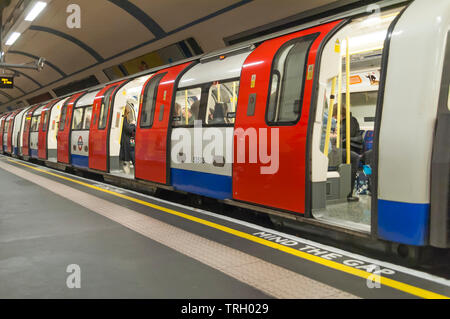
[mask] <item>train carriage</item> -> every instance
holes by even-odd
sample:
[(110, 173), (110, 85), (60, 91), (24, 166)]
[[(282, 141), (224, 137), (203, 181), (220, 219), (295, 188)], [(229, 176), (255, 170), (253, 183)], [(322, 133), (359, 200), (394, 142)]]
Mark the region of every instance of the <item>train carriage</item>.
[[(226, 203), (271, 214), (273, 220), (295, 226), (302, 222), (382, 241), (417, 246), (450, 247), (448, 202), (449, 160), (448, 146), (450, 35), (450, 3), (445, 0), (434, 0), (432, 6), (425, 0), (407, 1), (394, 0), (380, 2), (379, 13), (366, 12), (364, 8), (304, 25), (198, 57), (154, 69), (65, 97), (54, 105), (51, 111), (38, 105), (30, 108), (22, 120), (23, 156), (29, 155), (27, 147), (32, 117), (47, 114), (53, 130), (49, 138), (57, 131), (57, 142), (47, 142), (48, 157), (40, 156), (43, 160), (53, 158), (61, 164), (137, 182), (146, 181), (152, 185), (216, 199)], [(128, 105), (131, 109), (130, 121), (136, 124), (135, 164), (132, 171), (123, 171), (119, 157), (124, 108)], [(353, 119), (359, 123), (358, 140), (349, 137)], [(2, 131), (5, 124), (4, 115), (0, 120)]]

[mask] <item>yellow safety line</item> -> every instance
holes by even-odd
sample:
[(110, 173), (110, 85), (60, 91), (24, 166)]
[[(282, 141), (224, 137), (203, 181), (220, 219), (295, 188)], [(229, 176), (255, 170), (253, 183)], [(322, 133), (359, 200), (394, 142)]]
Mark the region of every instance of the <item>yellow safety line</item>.
[(62, 179), (124, 199), (161, 211), (184, 218), (209, 227), (258, 243), (313, 262), (321, 265), (366, 279), (370, 278), (379, 282), (383, 285), (405, 292), (409, 294), (428, 299), (450, 299), (450, 297), (442, 295), (420, 288), (358, 269), (342, 264), (303, 252), (293, 248), (284, 246), (234, 229), (199, 218), (167, 208), (112, 191), (108, 190), (57, 174), (10, 159), (7, 160), (9, 161), (58, 178)]

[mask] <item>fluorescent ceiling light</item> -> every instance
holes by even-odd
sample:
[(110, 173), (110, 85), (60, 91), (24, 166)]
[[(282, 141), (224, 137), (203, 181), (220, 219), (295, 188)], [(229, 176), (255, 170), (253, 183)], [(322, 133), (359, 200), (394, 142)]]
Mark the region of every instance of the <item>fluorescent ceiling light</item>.
[(13, 32), (10, 36), (5, 44), (8, 46), (10, 46), (15, 43), (18, 38), (20, 37), (21, 33), (17, 32)]
[(47, 5), (47, 3), (46, 2), (38, 1), (33, 8), (28, 14), (25, 19), (27, 21), (33, 21), (41, 12)]

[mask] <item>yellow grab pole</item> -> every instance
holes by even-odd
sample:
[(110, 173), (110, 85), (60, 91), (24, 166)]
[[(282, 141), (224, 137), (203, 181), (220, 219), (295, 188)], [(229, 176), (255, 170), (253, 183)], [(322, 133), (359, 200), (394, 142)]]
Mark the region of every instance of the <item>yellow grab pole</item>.
[(333, 112), (335, 96), (336, 78), (335, 76), (332, 80), (331, 91), (330, 100), (328, 110), (328, 116), (326, 129), (326, 133), (324, 150), (324, 154), (328, 156), (329, 152), (330, 133), (331, 129)]
[(347, 36), (346, 41), (346, 148), (347, 164), (351, 164), (350, 155), (350, 124), (351, 120), (350, 115), (350, 65), (349, 44), (349, 40)]
[(342, 97), (342, 59), (341, 57), (340, 62), (338, 78), (338, 96), (337, 101), (338, 99), (337, 110), (337, 115), (336, 113), (337, 118), (336, 131), (337, 136), (336, 141), (336, 148), (338, 149), (340, 148), (341, 128), (341, 117)]
[(233, 112), (235, 112), (236, 106), (236, 82), (233, 82), (233, 96), (232, 100), (233, 99), (232, 103), (233, 107)]
[(217, 93), (218, 99), (218, 103), (221, 103), (221, 94), (220, 89), (220, 85), (218, 82), (217, 86), (217, 90), (218, 94)]
[(188, 92), (189, 91), (185, 90), (185, 125), (188, 125)]

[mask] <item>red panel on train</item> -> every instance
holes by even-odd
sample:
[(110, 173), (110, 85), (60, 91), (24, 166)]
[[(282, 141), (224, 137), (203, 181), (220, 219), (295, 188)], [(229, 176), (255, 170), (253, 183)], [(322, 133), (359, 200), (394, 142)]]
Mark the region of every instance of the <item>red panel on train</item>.
[(13, 149), (12, 144), (12, 137), (14, 125), (14, 122), (15, 118), (20, 111), (20, 110), (14, 112), (10, 119), (10, 122), (7, 134), (7, 145), (6, 152), (10, 154), (12, 154)]
[[(235, 138), (234, 148), (235, 160), (233, 167), (233, 199), (304, 214), (305, 210), (305, 194), (306, 150), (307, 132), (313, 82), (313, 76), (316, 65), (316, 56), (318, 48), (324, 38), (340, 21), (331, 23), (279, 37), (265, 42), (255, 49), (246, 60), (242, 71), (235, 130), (256, 129), (257, 133), (262, 129), (278, 129), (279, 139), (279, 153), (278, 169), (275, 173), (261, 174), (261, 168), (270, 166), (270, 163), (266, 164), (261, 161), (258, 148), (257, 163), (249, 163), (249, 139), (242, 136)], [(266, 120), (266, 112), (268, 101), (268, 94), (271, 77), (272, 65), (277, 52), (289, 41), (309, 35), (312, 43), (306, 57), (303, 99), (299, 94), (300, 118), (294, 123), (275, 125), (269, 126)], [(242, 142), (242, 138), (246, 139), (246, 163), (238, 163), (236, 158), (238, 142)], [(269, 133), (267, 139), (268, 149), (266, 154), (271, 154), (271, 134)], [(259, 140), (257, 147), (261, 148), (262, 144)]]
[(106, 86), (96, 95), (93, 106), (92, 119), (92, 123), (90, 127), (89, 140), (89, 168), (108, 172), (108, 163), (109, 143), (108, 139), (110, 127), (111, 126), (112, 98), (120, 85), (126, 81), (122, 81)]
[(174, 84), (177, 78), (191, 63), (186, 63), (169, 68), (161, 70), (151, 77), (144, 86), (142, 92), (144, 92), (152, 79), (160, 79), (159, 83), (155, 109), (153, 115), (153, 122), (151, 127), (147, 128), (141, 128), (142, 98), (141, 103), (136, 132), (136, 143), (135, 154), (136, 158), (135, 173), (136, 178), (147, 180), (163, 184), (167, 184), (170, 182), (169, 177), (169, 173), (170, 161), (168, 164), (168, 153), (167, 149), (170, 136), (170, 131), (168, 130), (173, 96), (173, 90)]

